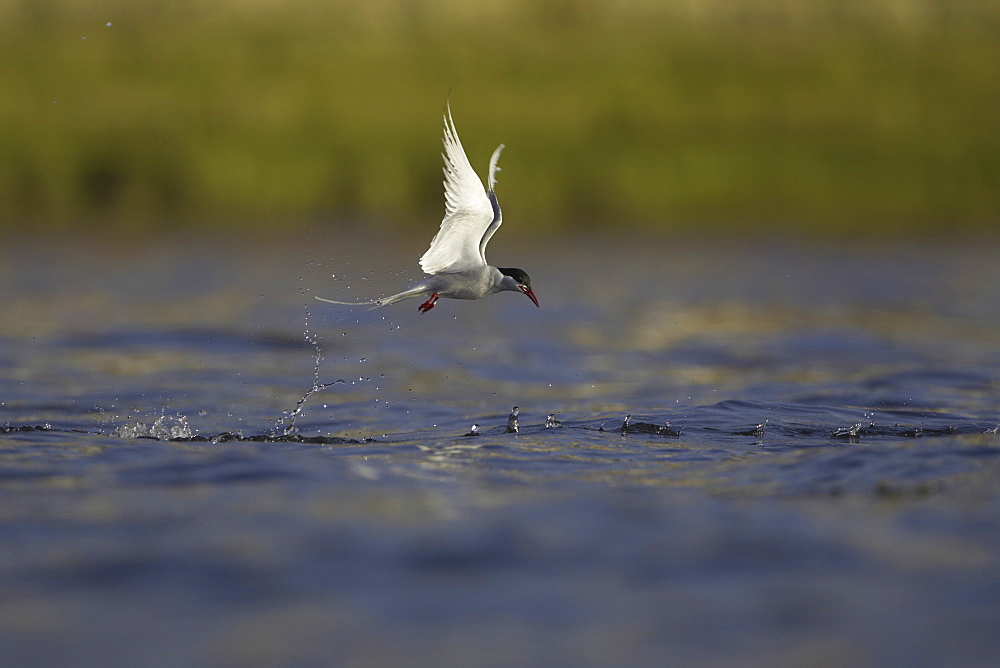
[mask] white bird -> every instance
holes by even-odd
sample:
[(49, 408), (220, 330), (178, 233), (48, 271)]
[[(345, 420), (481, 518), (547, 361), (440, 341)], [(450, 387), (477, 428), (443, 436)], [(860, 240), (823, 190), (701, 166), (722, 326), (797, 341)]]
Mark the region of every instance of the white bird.
[(439, 230), (419, 262), (422, 270), (430, 276), (403, 292), (371, 302), (344, 302), (316, 297), (321, 301), (337, 304), (373, 304), (377, 308), (415, 297), (429, 297), (418, 307), (422, 314), (431, 310), (439, 298), (466, 299), (479, 299), (501, 291), (518, 291), (524, 293), (538, 307), (539, 303), (532, 289), (529, 276), (522, 269), (494, 267), (488, 264), (485, 255), (486, 246), (502, 222), (501, 211), (494, 190), (499, 156), (505, 145), (500, 144), (492, 154), (489, 165), (488, 189), (484, 189), (483, 184), (471, 166), (460, 141), (450, 111), (450, 105), (446, 104), (444, 119), (444, 168), (445, 214)]

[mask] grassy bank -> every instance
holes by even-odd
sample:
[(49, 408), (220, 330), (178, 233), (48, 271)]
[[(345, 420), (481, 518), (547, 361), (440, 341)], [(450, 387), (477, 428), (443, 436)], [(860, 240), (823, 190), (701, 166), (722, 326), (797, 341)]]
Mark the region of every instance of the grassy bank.
[(1000, 12), (996, 3), (960, 1), (766, 3), (696, 2), (671, 10), (652, 2), (591, 3), (584, 0), (519, 1), (468, 6), (455, 0), (419, 4), (395, 0), (327, 4), (298, 0), (137, 3), (121, 0), (81, 3), (70, 0), (0, 0), (0, 226), (32, 225), (55, 228), (85, 225), (132, 231), (184, 224), (274, 226), (362, 217), (388, 226), (440, 214), (440, 110), (450, 87), (455, 118), (472, 162), (481, 172), (496, 143), (507, 143), (498, 189), (507, 214), (540, 226), (625, 224), (659, 228), (788, 226), (814, 232), (997, 229), (1000, 213)]

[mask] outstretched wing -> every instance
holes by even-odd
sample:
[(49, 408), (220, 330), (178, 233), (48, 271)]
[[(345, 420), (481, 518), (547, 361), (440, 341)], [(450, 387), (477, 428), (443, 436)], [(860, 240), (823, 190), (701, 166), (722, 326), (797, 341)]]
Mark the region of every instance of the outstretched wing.
[[(460, 271), (485, 266), (484, 250), (486, 241), (500, 223), (499, 207), (494, 205), (495, 197), (488, 196), (481, 181), (472, 168), (464, 151), (453, 122), (449, 104), (444, 117), (444, 166), (445, 214), (439, 230), (420, 261), (421, 268), (428, 274)], [(491, 195), (499, 150), (494, 153), (490, 168)]]

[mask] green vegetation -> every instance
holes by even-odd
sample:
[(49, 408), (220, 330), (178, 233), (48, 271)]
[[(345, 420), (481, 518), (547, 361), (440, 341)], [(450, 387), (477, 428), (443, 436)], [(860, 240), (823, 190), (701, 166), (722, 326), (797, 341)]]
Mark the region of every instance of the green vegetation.
[(1000, 226), (1000, 4), (975, 0), (687, 2), (559, 0), (494, 2), (374, 0), (356, 3), (303, 0), (179, 0), (139, 3), (129, 0), (0, 0), (0, 225), (145, 231), (186, 224), (281, 227), (304, 222), (362, 219), (389, 226), (438, 216), (443, 209), (440, 182), (440, 113), (450, 87), (455, 120), (474, 166), (482, 173), (496, 143), (507, 143), (498, 190), (507, 215), (538, 226), (627, 224), (652, 229), (735, 229), (782, 226), (807, 232), (994, 230)]

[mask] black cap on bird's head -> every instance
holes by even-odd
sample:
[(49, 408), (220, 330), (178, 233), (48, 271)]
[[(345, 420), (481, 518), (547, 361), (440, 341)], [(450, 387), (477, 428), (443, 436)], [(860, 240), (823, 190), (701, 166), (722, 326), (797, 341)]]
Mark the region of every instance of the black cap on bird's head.
[(504, 275), (510, 277), (515, 280), (519, 289), (532, 300), (536, 307), (540, 307), (539, 303), (531, 287), (531, 282), (527, 273), (521, 269), (515, 268), (506, 268), (498, 267), (497, 269)]

